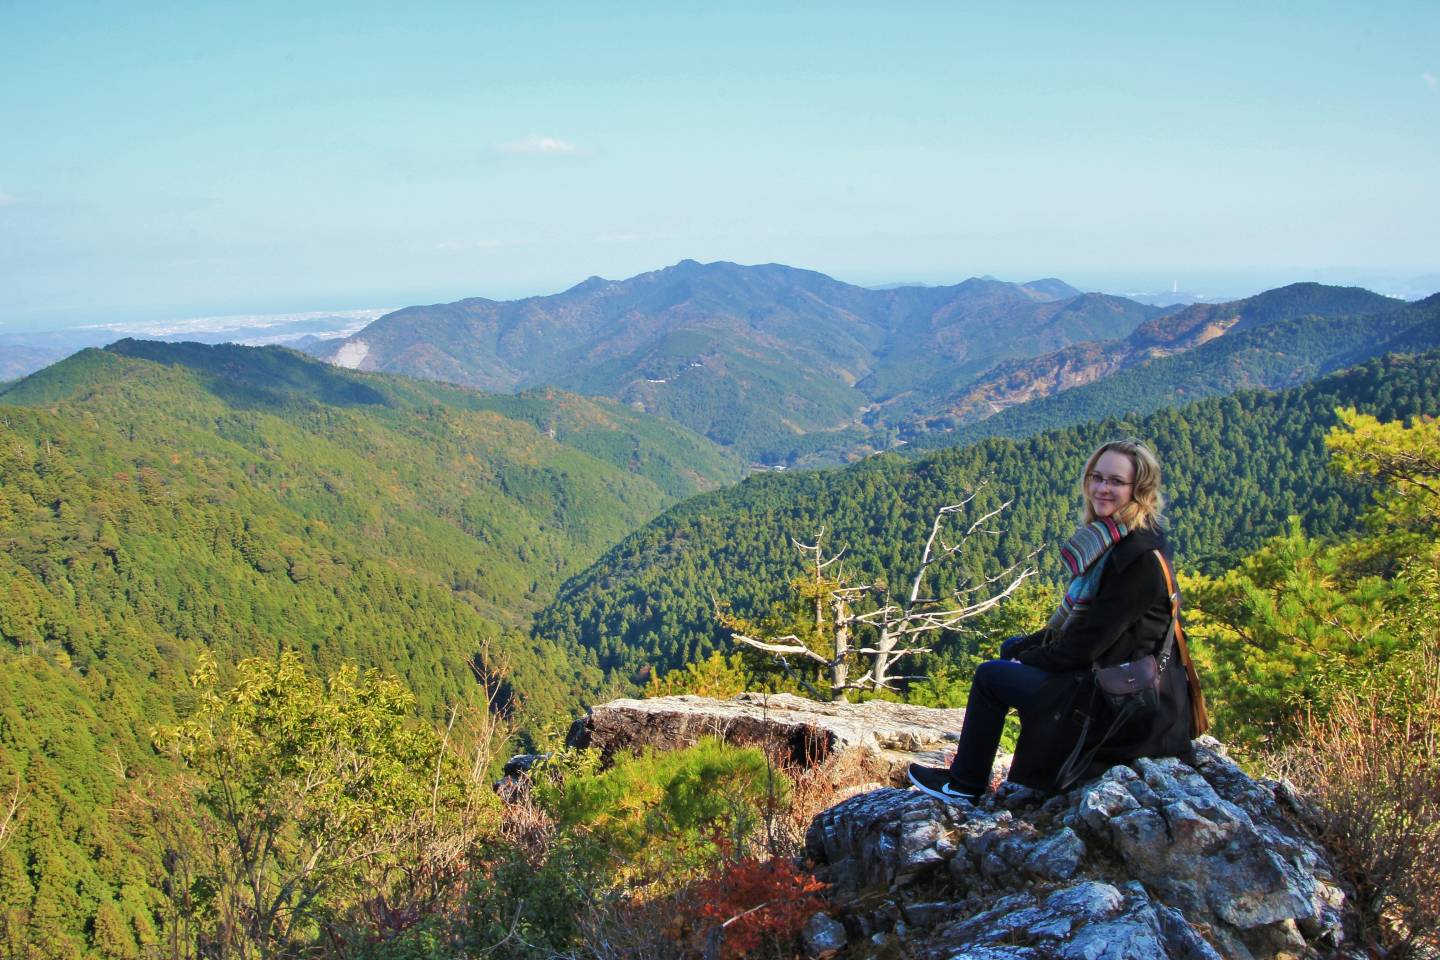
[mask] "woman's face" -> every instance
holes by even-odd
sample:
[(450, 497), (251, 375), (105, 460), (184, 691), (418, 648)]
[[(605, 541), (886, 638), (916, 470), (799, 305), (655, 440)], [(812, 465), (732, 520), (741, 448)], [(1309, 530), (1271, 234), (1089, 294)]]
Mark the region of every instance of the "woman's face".
[(1134, 492), (1135, 466), (1130, 457), (1116, 450), (1107, 450), (1097, 461), (1086, 479), (1085, 487), (1092, 513), (1099, 519), (1110, 518), (1132, 501)]

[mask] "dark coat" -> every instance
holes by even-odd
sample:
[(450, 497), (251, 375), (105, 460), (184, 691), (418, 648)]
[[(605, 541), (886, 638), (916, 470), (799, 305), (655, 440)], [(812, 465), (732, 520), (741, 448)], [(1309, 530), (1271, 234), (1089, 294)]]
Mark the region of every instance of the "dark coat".
[[(1163, 570), (1153, 551), (1170, 554), (1162, 532), (1137, 529), (1112, 548), (1105, 562), (1095, 597), (1085, 610), (1072, 616), (1060, 632), (1040, 630), (1008, 651), (1015, 659), (1053, 674), (1042, 695), (1046, 708), (1033, 711), (1023, 725), (1008, 779), (1037, 789), (1054, 790), (1056, 774), (1080, 736), (1088, 715), (1087, 749), (1097, 743), (1113, 723), (1112, 707), (1096, 693), (1090, 671), (1091, 665), (1111, 666), (1161, 652), (1172, 614)], [(1192, 756), (1190, 695), (1183, 665), (1175, 655), (1162, 674), (1158, 709), (1130, 719), (1107, 737), (1083, 777), (1095, 776), (1113, 764), (1143, 757)]]

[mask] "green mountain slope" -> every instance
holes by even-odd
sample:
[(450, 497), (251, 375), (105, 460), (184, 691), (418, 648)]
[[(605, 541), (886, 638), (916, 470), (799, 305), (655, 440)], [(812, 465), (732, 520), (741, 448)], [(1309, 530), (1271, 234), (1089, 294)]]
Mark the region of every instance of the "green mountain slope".
[(332, 367), (280, 347), (262, 350), (227, 344), (167, 343), (126, 339), (106, 347), (107, 352), (185, 366), (206, 376), (207, 388), (239, 405), (284, 405), (307, 400), (331, 405), (400, 408), (427, 408), (439, 405), (458, 410), (488, 411), (529, 424), (563, 445), (581, 451), (652, 481), (671, 497), (681, 498), (736, 481), (742, 475), (738, 460), (704, 438), (671, 421), (655, 418), (602, 398), (586, 398), (547, 387), (515, 394), (488, 394), (429, 381), (389, 376), (373, 376)]
[(509, 302), (476, 299), (396, 310), (343, 342), (325, 346), (324, 356), (347, 366), (398, 372), (496, 390), (548, 384), (620, 400), (684, 424), (747, 457), (783, 457), (805, 434), (846, 428), (875, 401), (905, 407), (918, 397), (972, 378), (999, 360), (1049, 352), (1072, 342), (1120, 336), (1161, 311), (1116, 297), (1084, 295), (1053, 279), (1025, 286), (979, 277), (951, 287), (867, 290), (816, 273), (774, 264), (755, 266), (684, 261), (671, 267), (616, 282), (593, 278), (561, 294)]
[(0, 856), (0, 943), (35, 943), (46, 957), (83, 952), (99, 915), (118, 916), (140, 941), (152, 929), (156, 851), (134, 842), (124, 821), (129, 791), (141, 778), (170, 776), (149, 748), (149, 729), (186, 711), (191, 694), (185, 679), (201, 651), (212, 651), (222, 664), (292, 648), (326, 673), (346, 658), (400, 674), (432, 717), (477, 695), (473, 668), (509, 671), (505, 695), (535, 721), (569, 714), (575, 698), (600, 682), (600, 673), (568, 650), (526, 637), (521, 628), (559, 583), (677, 496), (735, 475), (705, 441), (615, 406), (558, 394), (489, 398), (435, 385), (340, 371), (286, 350), (126, 342), (109, 351), (88, 350), (16, 384), (0, 397), (0, 789), (24, 784), (22, 825)]
[[(949, 432), (922, 432), (909, 438), (916, 449), (966, 444), (991, 436), (1023, 437), (1043, 430), (1111, 416), (1142, 414), (1178, 403), (1248, 388), (1284, 388), (1389, 352), (1417, 352), (1440, 347), (1440, 297), (1368, 313), (1319, 316), (1305, 311), (1320, 300), (1305, 284), (1255, 297), (1266, 310), (1234, 312), (1230, 332), (1175, 355), (1141, 349), (1107, 351), (1114, 369), (1097, 381), (1012, 407), (985, 420), (961, 426)], [(1363, 304), (1384, 298), (1358, 290), (1333, 302)], [(1287, 291), (1301, 294), (1282, 305), (1274, 296)], [(1144, 327), (1129, 338), (1134, 343), (1149, 341)]]
[(730, 601), (740, 613), (767, 608), (800, 571), (790, 537), (809, 538), (824, 525), (831, 545), (848, 548), (846, 570), (862, 582), (876, 577), (892, 584), (907, 582), (934, 510), (985, 483), (975, 504), (981, 511), (1013, 497), (999, 535), (973, 544), (962, 553), (960, 569), (982, 574), (1072, 532), (1074, 521), (1076, 472), (1090, 450), (1110, 436), (1135, 434), (1152, 440), (1166, 465), (1175, 545), (1188, 569), (1213, 570), (1282, 528), (1288, 514), (1299, 515), (1309, 531), (1322, 534), (1352, 527), (1364, 492), (1343, 487), (1327, 472), (1321, 440), (1338, 405), (1353, 405), (1386, 419), (1440, 411), (1440, 353), (1414, 358), (1389, 358), (1279, 393), (1248, 392), (1207, 400), (1125, 421), (1112, 419), (1041, 433), (1024, 440), (995, 439), (910, 460), (891, 455), (876, 457), (843, 470), (757, 475), (730, 489), (688, 500), (629, 537), (571, 582), (536, 620), (536, 636), (593, 651), (603, 667), (632, 675), (647, 664), (664, 670), (705, 656), (725, 642), (712, 617), (712, 597)]
[(1197, 304), (1141, 323), (1121, 339), (1076, 342), (1053, 353), (997, 364), (974, 381), (950, 393), (938, 392), (905, 420), (906, 435), (946, 430), (956, 425), (984, 419), (1005, 408), (1038, 399), (1108, 377), (1151, 360), (1193, 349), (1223, 335), (1307, 316), (1349, 316), (1379, 313), (1399, 308), (1403, 303), (1359, 288), (1330, 287), (1314, 283), (1298, 283), (1240, 300), (1217, 304)]

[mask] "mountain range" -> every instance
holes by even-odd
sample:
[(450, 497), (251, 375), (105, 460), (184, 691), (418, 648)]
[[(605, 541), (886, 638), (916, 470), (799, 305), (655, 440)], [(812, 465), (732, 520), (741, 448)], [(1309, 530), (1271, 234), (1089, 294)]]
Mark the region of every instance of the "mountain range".
[[(1403, 302), (1358, 289), (1298, 283), (1237, 301), (1161, 309), (1121, 297), (1081, 291), (1053, 277), (1021, 284), (978, 277), (953, 286), (865, 289), (784, 265), (684, 262), (619, 282), (593, 277), (558, 295), (503, 302), (478, 298), (393, 311), (348, 338), (307, 348), (341, 366), (401, 373), (499, 391), (545, 384), (610, 398), (685, 425), (754, 464), (796, 466), (841, 463), (906, 442), (941, 445), (988, 432), (951, 434), (1015, 407), (1081, 388), (1214, 342), (1289, 322), (1291, 341), (1306, 341), (1287, 366), (1278, 347), (1263, 362), (1219, 377), (1212, 370), (1194, 376), (1221, 385), (1208, 394), (1250, 386), (1283, 386), (1370, 356), (1355, 346), (1373, 319), (1405, 308)], [(1305, 318), (1342, 319), (1339, 340), (1307, 334)]]
[(1147, 362), (1191, 350), (1220, 337), (1303, 316), (1366, 315), (1400, 307), (1400, 302), (1357, 288), (1328, 288), (1315, 284), (1295, 284), (1241, 300), (1215, 305), (1201, 303), (1141, 324), (1121, 339), (1082, 342), (1029, 359), (999, 363), (964, 391), (942, 399), (943, 415), (960, 422), (984, 419), (1014, 405), (1088, 384)]
[(968, 381), (997, 362), (1049, 352), (1079, 341), (1122, 336), (1160, 310), (1106, 295), (1086, 295), (1055, 279), (1016, 284), (985, 278), (945, 287), (868, 290), (817, 273), (774, 264), (759, 266), (686, 261), (616, 283), (593, 277), (560, 294), (507, 302), (478, 299), (396, 310), (343, 341), (317, 348), (320, 355), (344, 366), (408, 374), (496, 391), (545, 383), (587, 394), (607, 396), (675, 420), (753, 459), (784, 458), (803, 435), (857, 426), (878, 406), (906, 409), (912, 395), (928, 395)]
[(226, 671), (243, 658), (295, 651), (310, 668), (328, 676), (346, 661), (401, 677), (426, 722), (484, 699), (477, 677), (495, 684), (499, 705), (533, 733), (600, 687), (603, 677), (584, 657), (528, 634), (529, 618), (557, 589), (618, 539), (679, 499), (738, 480), (741, 468), (715, 445), (680, 426), (609, 401), (546, 390), (494, 397), (442, 384), (343, 370), (286, 349), (121, 340), (106, 350), (87, 349), (0, 390), (0, 783), (24, 782), (24, 817), (0, 846), (0, 955), (18, 943), (40, 944), (39, 956), (88, 956), (87, 937), (99, 914), (120, 911), (142, 943), (153, 938), (162, 850), (135, 837), (128, 804), (147, 782), (174, 783), (179, 771), (152, 748), (151, 730), (191, 712), (195, 693), (186, 678), (207, 653)]

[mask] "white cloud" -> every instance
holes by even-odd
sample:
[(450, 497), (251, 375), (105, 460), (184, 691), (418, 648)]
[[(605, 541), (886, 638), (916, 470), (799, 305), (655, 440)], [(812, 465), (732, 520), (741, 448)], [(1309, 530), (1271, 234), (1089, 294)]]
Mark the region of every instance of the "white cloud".
[(1440, 89), (1440, 79), (1433, 74), (1427, 71), (1420, 75), (1427, 85), (1432, 91)]
[(572, 143), (558, 138), (532, 135), (516, 141), (501, 144), (498, 149), (504, 153), (559, 155), (573, 154), (577, 152), (577, 147)]

